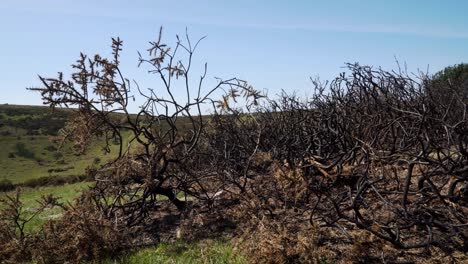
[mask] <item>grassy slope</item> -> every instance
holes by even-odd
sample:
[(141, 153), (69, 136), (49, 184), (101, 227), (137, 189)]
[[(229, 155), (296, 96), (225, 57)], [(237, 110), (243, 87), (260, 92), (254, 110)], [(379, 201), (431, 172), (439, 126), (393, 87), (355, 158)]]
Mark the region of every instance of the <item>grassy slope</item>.
[[(98, 146), (94, 146), (85, 155), (76, 156), (68, 146), (59, 152), (64, 156), (58, 158), (54, 157), (54, 152), (46, 150), (47, 147), (53, 145), (50, 141), (47, 136), (29, 136), (20, 138), (9, 136), (4, 136), (0, 138), (0, 144), (3, 150), (0, 153), (0, 178), (5, 178), (15, 183), (20, 183), (35, 178), (46, 176), (54, 176), (79, 175), (84, 173), (87, 166), (91, 165), (96, 157), (100, 158), (102, 162), (112, 157), (109, 155), (104, 155)], [(30, 152), (34, 153), (34, 158), (26, 158), (16, 154), (16, 146), (19, 142), (23, 143)], [(13, 158), (8, 157), (11, 152), (16, 156)], [(56, 171), (50, 172), (51, 169), (54, 170), (60, 169), (65, 171)]]
[(247, 263), (245, 257), (235, 252), (235, 251), (228, 241), (219, 241), (207, 240), (189, 244), (180, 241), (172, 244), (161, 243), (156, 246), (143, 249), (115, 258), (102, 261), (107, 264), (116, 263), (127, 263), (131, 264), (144, 263), (191, 263), (195, 264), (200, 263), (229, 263), (236, 264)]
[[(59, 110), (53, 115), (48, 107), (30, 106), (0, 105), (0, 145), (2, 150), (0, 152), (0, 179), (5, 178), (15, 183), (20, 183), (35, 178), (47, 176), (58, 176), (77, 175), (84, 174), (85, 168), (93, 163), (95, 158), (99, 158), (103, 162), (112, 158), (112, 155), (105, 155), (100, 144), (95, 144), (83, 155), (77, 156), (71, 147), (67, 145), (59, 151), (52, 150), (58, 146), (51, 142), (49, 133), (57, 130), (57, 126), (65, 122), (69, 111), (63, 110)], [(18, 154), (18, 144), (23, 144), (28, 152), (33, 153), (33, 157), (25, 157)], [(111, 146), (111, 153), (117, 151), (117, 146)], [(47, 124), (48, 120), (54, 120), (52, 125)], [(57, 169), (62, 171), (52, 171)]]

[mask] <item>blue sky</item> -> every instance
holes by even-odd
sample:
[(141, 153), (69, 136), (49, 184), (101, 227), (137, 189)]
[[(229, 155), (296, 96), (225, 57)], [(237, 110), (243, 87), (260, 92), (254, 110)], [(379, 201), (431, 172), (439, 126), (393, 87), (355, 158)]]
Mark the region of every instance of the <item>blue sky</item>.
[(345, 62), (356, 62), (392, 69), (396, 67), (395, 58), (407, 64), (410, 71), (415, 72), (419, 69), (433, 73), (449, 65), (468, 61), (468, 1), (459, 0), (445, 1), (394, 0), (290, 1), (226, 1), (216, 0), (181, 1), (57, 0), (0, 0), (0, 103), (21, 104), (42, 104), (38, 95), (24, 88), (39, 85), (37, 75), (54, 76), (57, 71), (69, 72), (71, 64), (78, 58), (79, 52), (109, 54), (110, 37), (120, 36), (124, 40), (123, 69), (127, 76), (140, 82), (143, 87), (159, 88), (155, 77), (147, 76), (144, 70), (137, 68), (137, 51), (145, 51), (149, 40), (154, 39), (160, 26), (164, 27), (164, 38), (172, 42), (176, 34), (183, 34), (187, 26), (193, 40), (207, 35), (196, 55), (196, 64), (201, 68), (204, 62), (208, 62), (208, 77), (238, 77), (246, 80), (259, 89), (268, 89), (269, 94), (279, 93), (282, 89), (306, 95), (311, 93), (312, 87), (309, 76), (319, 76), (323, 79), (331, 79), (342, 70)]

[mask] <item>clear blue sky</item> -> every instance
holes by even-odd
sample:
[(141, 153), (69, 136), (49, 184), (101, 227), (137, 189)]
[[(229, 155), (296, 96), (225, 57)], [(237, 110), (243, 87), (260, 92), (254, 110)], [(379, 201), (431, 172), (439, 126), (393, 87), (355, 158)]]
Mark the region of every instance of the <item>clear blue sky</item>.
[(378, 0), (266, 1), (253, 0), (225, 1), (215, 0), (181, 1), (55, 0), (0, 0), (0, 103), (21, 104), (41, 104), (38, 94), (26, 91), (25, 87), (39, 85), (37, 75), (54, 76), (57, 71), (68, 71), (80, 52), (109, 54), (110, 37), (120, 36), (124, 41), (123, 63), (126, 75), (139, 81), (146, 87), (154, 86), (142, 70), (137, 68), (137, 50), (146, 51), (148, 41), (154, 38), (160, 25), (164, 26), (166, 39), (173, 40), (176, 33), (183, 34), (187, 26), (193, 39), (207, 35), (197, 54), (197, 62), (200, 67), (204, 61), (208, 62), (210, 79), (215, 76), (225, 78), (235, 76), (247, 80), (259, 89), (268, 89), (270, 94), (278, 93), (282, 89), (307, 94), (312, 87), (308, 77), (320, 75), (322, 79), (330, 79), (341, 71), (345, 62), (358, 62), (392, 69), (396, 67), (395, 58), (407, 63), (409, 71), (426, 70), (433, 73), (449, 65), (468, 61), (468, 1), (395, 0), (389, 1)]

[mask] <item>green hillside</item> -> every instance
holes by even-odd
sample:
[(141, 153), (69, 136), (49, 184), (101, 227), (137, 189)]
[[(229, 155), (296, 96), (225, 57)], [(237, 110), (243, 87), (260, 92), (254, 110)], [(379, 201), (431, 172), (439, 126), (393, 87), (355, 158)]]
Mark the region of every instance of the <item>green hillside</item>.
[[(99, 142), (92, 145), (86, 153), (79, 155), (75, 152), (70, 144), (66, 144), (61, 148), (51, 140), (65, 124), (72, 111), (67, 109), (57, 109), (53, 111), (49, 108), (44, 106), (32, 106), (10, 105), (0, 105), (0, 187), (5, 188), (5, 184), (13, 184), (20, 188), (25, 211), (35, 210), (42, 195), (52, 195), (60, 197), (60, 201), (66, 204), (78, 196), (81, 191), (92, 183), (85, 183), (85, 169), (89, 166), (97, 166), (112, 158), (118, 146), (112, 145), (110, 154), (105, 154)], [(55, 208), (43, 213), (26, 226), (26, 230), (33, 231), (39, 230), (41, 225), (49, 218), (60, 214), (61, 209)], [(0, 193), (0, 199), (8, 194), (12, 195), (14, 191), (9, 188), (9, 192)]]
[[(64, 109), (56, 109), (53, 113), (49, 107), (37, 106), (0, 105), (0, 143), (2, 147), (2, 151), (0, 151), (0, 180), (6, 179), (16, 184), (22, 183), (42, 177), (69, 176), (75, 176), (84, 174), (85, 168), (91, 165), (97, 165), (111, 158), (112, 154), (106, 155), (98, 143), (93, 144), (86, 153), (81, 155), (76, 154), (69, 144), (60, 149), (58, 145), (52, 142), (51, 138), (56, 135), (59, 129), (63, 127), (71, 111)], [(118, 146), (112, 146), (115, 150)]]

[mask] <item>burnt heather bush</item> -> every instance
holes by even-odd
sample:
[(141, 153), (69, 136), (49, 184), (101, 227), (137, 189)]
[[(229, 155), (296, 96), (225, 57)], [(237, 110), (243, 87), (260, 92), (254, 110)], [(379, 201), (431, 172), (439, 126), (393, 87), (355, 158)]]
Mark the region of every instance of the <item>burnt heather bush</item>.
[[(468, 251), (467, 201), (467, 128), (466, 105), (462, 97), (454, 95), (449, 104), (431, 91), (441, 87), (433, 87), (426, 75), (415, 81), (403, 72), (394, 73), (355, 64), (348, 64), (349, 74), (343, 74), (329, 83), (314, 82), (316, 93), (309, 100), (301, 100), (294, 96), (284, 94), (277, 100), (267, 100), (252, 109), (249, 104), (243, 111), (226, 107), (224, 115), (219, 117), (210, 137), (212, 152), (223, 166), (218, 176), (231, 182), (243, 194), (246, 203), (254, 203), (250, 213), (261, 219), (267, 218), (274, 223), (287, 211), (292, 210), (280, 226), (285, 229), (295, 216), (306, 223), (337, 231), (354, 245), (363, 242), (354, 238), (359, 230), (366, 231), (380, 241), (389, 242), (399, 250), (434, 249), (450, 255), (454, 252), (464, 252)], [(267, 158), (271, 171), (267, 172), (255, 162), (260, 157)], [(394, 254), (386, 259), (396, 261)]]

